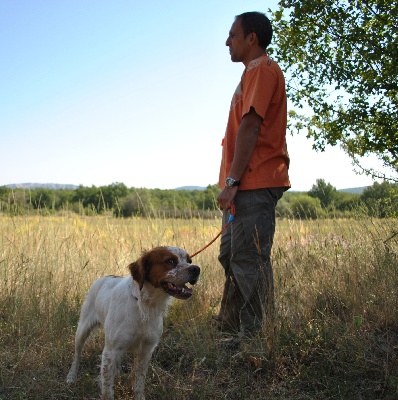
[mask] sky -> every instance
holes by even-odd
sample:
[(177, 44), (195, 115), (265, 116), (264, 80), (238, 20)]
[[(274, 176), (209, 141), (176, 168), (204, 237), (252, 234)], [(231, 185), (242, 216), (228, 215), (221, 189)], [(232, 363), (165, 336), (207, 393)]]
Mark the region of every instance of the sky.
[[(278, 1), (199, 0), (145, 0), (0, 0), (0, 185), (24, 183), (49, 183), (104, 186), (120, 181), (129, 187), (171, 189), (183, 186), (204, 186), (217, 184), (221, 154), (221, 142), (224, 135), (231, 98), (244, 68), (243, 64), (231, 62), (225, 42), (235, 15), (248, 11), (276, 11)], [(312, 143), (303, 133), (286, 137), (291, 161), (289, 173), (293, 190), (309, 191), (319, 178), (340, 189), (372, 185), (372, 178), (355, 174), (349, 158), (337, 147), (328, 147), (322, 154), (312, 150)], [(374, 166), (375, 161), (371, 159), (367, 162)]]

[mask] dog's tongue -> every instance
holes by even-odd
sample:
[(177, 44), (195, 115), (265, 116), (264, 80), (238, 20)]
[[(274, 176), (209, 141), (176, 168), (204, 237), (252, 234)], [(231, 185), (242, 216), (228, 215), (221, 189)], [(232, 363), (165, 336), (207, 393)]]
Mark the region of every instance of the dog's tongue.
[(186, 286), (183, 286), (181, 290), (183, 294), (187, 294), (191, 295), (192, 293), (192, 289)]

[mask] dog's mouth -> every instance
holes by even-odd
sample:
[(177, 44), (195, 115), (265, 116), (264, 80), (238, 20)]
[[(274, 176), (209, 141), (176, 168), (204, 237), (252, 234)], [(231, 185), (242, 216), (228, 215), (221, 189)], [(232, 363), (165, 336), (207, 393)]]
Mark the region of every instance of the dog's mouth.
[(179, 299), (187, 299), (191, 297), (192, 295), (192, 288), (188, 287), (185, 285), (179, 286), (174, 284), (174, 283), (166, 281), (161, 283), (161, 288), (162, 286), (163, 291), (172, 296)]

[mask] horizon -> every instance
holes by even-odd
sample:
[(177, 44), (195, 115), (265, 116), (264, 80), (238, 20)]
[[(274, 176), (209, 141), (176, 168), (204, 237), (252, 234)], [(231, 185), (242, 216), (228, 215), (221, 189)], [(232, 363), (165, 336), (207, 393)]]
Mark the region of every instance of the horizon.
[[(123, 182), (114, 182), (108, 185), (92, 185), (88, 186), (84, 185), (66, 184), (62, 184), (50, 182), (46, 183), (30, 182), (25, 182), (23, 183), (16, 183), (4, 185), (0, 185), (0, 186), (7, 187), (13, 189), (41, 189), (43, 188), (53, 190), (58, 190), (69, 189), (74, 190), (80, 187), (104, 187), (109, 186), (113, 184), (123, 184), (129, 189), (135, 188), (136, 189), (161, 190), (205, 190), (209, 186), (215, 185), (210, 184), (206, 186), (192, 185), (185, 185), (173, 188), (168, 188), (164, 189), (158, 188), (138, 187), (125, 185)], [(341, 188), (334, 188), (338, 191), (356, 191), (364, 189), (372, 185), (366, 185), (364, 186), (360, 186)], [(310, 190), (299, 190), (289, 189), (288, 192), (308, 192)], [(314, 185), (317, 183), (315, 181)], [(328, 184), (330, 182), (325, 182)]]

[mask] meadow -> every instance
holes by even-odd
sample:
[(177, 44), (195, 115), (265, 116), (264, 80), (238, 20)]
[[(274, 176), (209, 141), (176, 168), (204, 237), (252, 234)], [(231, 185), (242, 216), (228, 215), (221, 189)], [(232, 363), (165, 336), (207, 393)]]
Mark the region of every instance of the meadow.
[[(166, 319), (163, 337), (153, 357), (147, 378), (146, 391), (147, 399), (254, 399), (297, 400), (318, 399), (398, 399), (398, 225), (396, 219), (334, 219), (312, 220), (284, 219), (278, 221), (273, 253), (277, 316), (275, 330), (265, 328), (261, 338), (237, 350), (228, 350), (222, 345), (226, 336), (210, 325), (210, 317), (218, 312), (223, 285), (223, 272), (217, 260), (218, 241), (193, 259), (203, 270), (192, 299), (185, 302), (174, 300)], [(220, 230), (221, 219), (116, 218), (104, 216), (84, 217), (69, 212), (53, 216), (0, 216), (0, 399), (25, 400), (69, 399), (88, 400), (99, 398), (98, 373), (104, 334), (93, 336), (86, 345), (77, 385), (68, 387), (65, 380), (73, 355), (73, 341), (81, 304), (90, 285), (99, 276), (113, 274), (127, 274), (126, 266), (138, 257), (143, 250), (160, 245), (177, 245), (193, 253), (209, 242)], [(133, 399), (128, 371), (131, 359), (126, 358), (123, 371), (117, 380), (115, 391), (116, 399)]]

